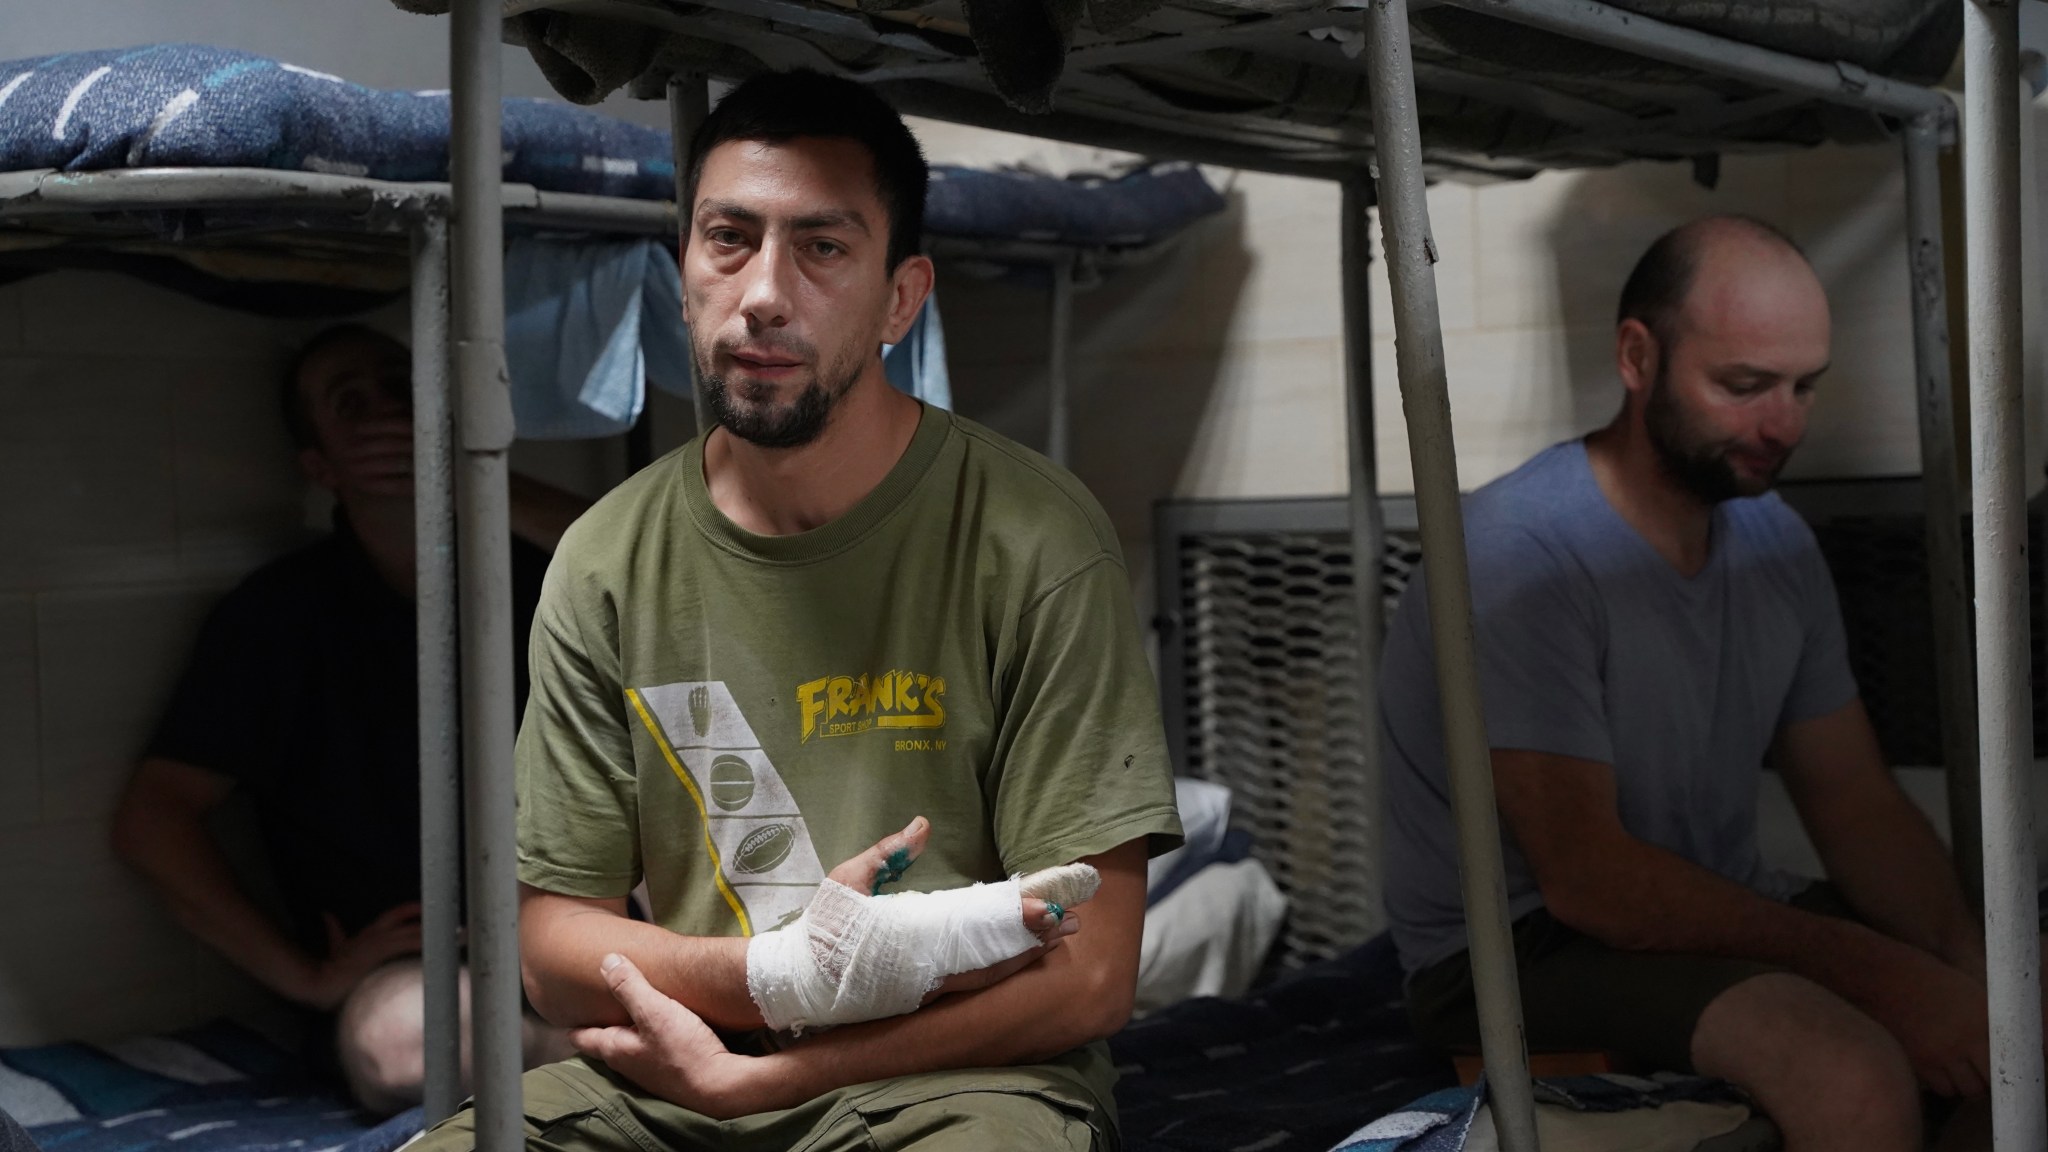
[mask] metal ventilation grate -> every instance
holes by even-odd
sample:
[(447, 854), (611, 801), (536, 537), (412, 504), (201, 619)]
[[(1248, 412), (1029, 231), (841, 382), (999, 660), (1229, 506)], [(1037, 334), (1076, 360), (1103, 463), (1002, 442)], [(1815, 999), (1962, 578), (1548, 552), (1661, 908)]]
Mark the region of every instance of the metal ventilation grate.
[[(1783, 493), (1811, 524), (1834, 581), (1843, 616), (1851, 668), (1888, 762), (1905, 766), (1940, 766), (1945, 758), (1935, 676), (1932, 612), (1929, 602), (1926, 544), (1917, 480), (1786, 484)], [(2044, 620), (2043, 512), (2037, 507), (2030, 512), (2027, 557), (2030, 586), (2034, 750), (2037, 757), (2048, 756), (2048, 620)], [(1968, 519), (1961, 526), (1968, 565)]]
[[(1254, 853), (1290, 898), (1291, 910), (1278, 952), (1289, 967), (1337, 955), (1383, 929), (1375, 835), (1379, 796), (1364, 742), (1370, 737), (1360, 712), (1353, 550), (1341, 500), (1161, 506), (1162, 670), (1179, 771), (1232, 788), (1234, 824), (1254, 834)], [(1380, 574), (1389, 611), (1419, 554), (1412, 532), (1393, 529)]]

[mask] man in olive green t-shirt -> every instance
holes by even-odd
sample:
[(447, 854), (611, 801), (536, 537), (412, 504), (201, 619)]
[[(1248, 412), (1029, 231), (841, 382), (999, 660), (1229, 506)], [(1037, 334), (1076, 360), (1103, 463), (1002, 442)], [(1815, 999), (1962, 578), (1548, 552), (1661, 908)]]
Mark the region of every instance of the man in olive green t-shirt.
[[(531, 650), (532, 695), (518, 748), (522, 963), (532, 1004), (572, 1033), (585, 1057), (534, 1071), (524, 1080), (530, 1139), (547, 1145), (635, 1152), (657, 1147), (1079, 1149), (1117, 1145), (1105, 1039), (1128, 1018), (1136, 978), (1147, 858), (1180, 835), (1152, 681), (1113, 530), (1082, 485), (1030, 452), (888, 386), (879, 347), (903, 336), (932, 287), (932, 264), (918, 253), (926, 174), (916, 143), (893, 111), (859, 86), (811, 73), (758, 76), (727, 95), (694, 138), (681, 270), (699, 380), (718, 427), (628, 480), (570, 529), (547, 576)], [(1079, 914), (1025, 898), (1017, 914), (1040, 945), (1009, 961), (953, 976), (910, 1013), (803, 1034), (766, 1036), (749, 981), (748, 939), (798, 920), (827, 876), (863, 892), (948, 890), (1072, 862), (1093, 865), (1102, 885)], [(471, 1142), (467, 1112), (429, 1135), (428, 1152)], [(625, 898), (644, 879), (653, 923), (628, 920)]]

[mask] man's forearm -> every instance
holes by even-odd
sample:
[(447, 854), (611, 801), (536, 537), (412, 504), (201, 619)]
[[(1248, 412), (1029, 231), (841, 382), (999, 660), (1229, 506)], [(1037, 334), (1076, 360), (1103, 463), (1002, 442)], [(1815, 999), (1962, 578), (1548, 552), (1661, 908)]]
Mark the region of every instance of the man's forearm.
[(1577, 882), (1544, 887), (1551, 912), (1563, 922), (1611, 946), (1629, 950), (1726, 956), (1778, 965), (1823, 985), (1854, 1002), (1863, 1003), (1880, 989), (1877, 969), (1897, 951), (1911, 947), (1851, 921), (1808, 913), (1757, 894), (1666, 851), (1628, 836), (1586, 850), (1600, 864), (1582, 869)]
[(764, 1024), (747, 988), (746, 938), (685, 937), (651, 924), (630, 920), (623, 913), (528, 889), (521, 911), (522, 968), (528, 998), (543, 1018), (560, 1027), (603, 1027), (631, 1022), (603, 979), (599, 964), (608, 952), (631, 958), (655, 988), (690, 1009), (713, 1027), (729, 1032), (761, 1028)]
[(122, 856), (158, 890), (178, 924), (271, 990), (290, 1000), (305, 1002), (315, 961), (286, 937), (240, 888), (225, 857), (203, 828), (180, 821), (161, 821), (129, 833), (121, 840)]
[(1771, 756), (1829, 875), (1861, 917), (1890, 937), (1912, 945), (1982, 978), (1982, 928), (1968, 907), (1957, 871), (1934, 829), (1886, 765), (1874, 730), (1860, 701), (1831, 713), (1786, 726), (1774, 741)]
[(553, 551), (569, 527), (592, 504), (589, 500), (516, 472), (508, 473), (508, 512), (510, 529), (515, 536), (545, 551)]
[(912, 1014), (838, 1028), (812, 1036), (778, 1053), (760, 1058), (774, 1070), (760, 1078), (769, 1093), (749, 1106), (762, 1111), (789, 1107), (851, 1084), (948, 1069), (1004, 1066), (1042, 1061), (1117, 1031), (1128, 1017), (1131, 988), (1115, 989), (1070, 947), (1060, 947), (1030, 967), (986, 989), (942, 998)]
[(1861, 916), (1885, 934), (1939, 956), (1951, 964), (1980, 977), (1983, 972), (1982, 931), (1965, 900), (1958, 873), (1927, 819), (1902, 791), (1893, 788), (1832, 816), (1841, 827), (1816, 827), (1816, 841), (1830, 877)]

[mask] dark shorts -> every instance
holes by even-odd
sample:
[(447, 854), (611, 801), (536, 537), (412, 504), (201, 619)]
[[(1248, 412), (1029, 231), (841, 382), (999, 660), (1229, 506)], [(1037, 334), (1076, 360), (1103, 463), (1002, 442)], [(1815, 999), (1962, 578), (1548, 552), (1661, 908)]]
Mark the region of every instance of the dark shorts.
[[(1612, 1054), (1628, 1071), (1692, 1071), (1690, 1048), (1694, 1028), (1707, 1006), (1725, 991), (1753, 977), (1782, 969), (1761, 962), (1688, 954), (1633, 952), (1611, 948), (1559, 922), (1544, 908), (1516, 920), (1512, 927), (1528, 1049), (1533, 1053), (1591, 1051)], [(1469, 953), (1461, 952), (1411, 975), (1407, 989), (1408, 1009), (1417, 1035), (1427, 1044), (1453, 1052), (1477, 1052), (1479, 1035)], [(1793, 906), (1816, 914), (1855, 919), (1853, 912), (1833, 885), (1817, 881), (1792, 899)]]

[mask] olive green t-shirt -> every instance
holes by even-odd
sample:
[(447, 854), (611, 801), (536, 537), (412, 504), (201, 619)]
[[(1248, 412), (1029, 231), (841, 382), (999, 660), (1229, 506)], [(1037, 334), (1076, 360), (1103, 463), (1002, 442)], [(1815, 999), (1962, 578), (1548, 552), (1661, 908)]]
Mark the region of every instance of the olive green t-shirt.
[(1180, 830), (1156, 697), (1115, 536), (1098, 505), (1072, 476), (973, 423), (928, 406), (905, 454), (875, 490), (833, 523), (802, 534), (767, 538), (744, 531), (717, 510), (705, 489), (700, 440), (649, 466), (603, 499), (566, 534), (546, 578), (531, 640), (531, 695), (517, 748), (519, 875), (527, 885), (576, 897), (622, 897), (645, 878), (654, 922), (688, 936), (750, 935), (793, 920), (828, 870), (924, 814), (933, 825), (929, 846), (897, 888), (934, 891), (1052, 866), (1148, 837), (1155, 854), (1178, 842)]

